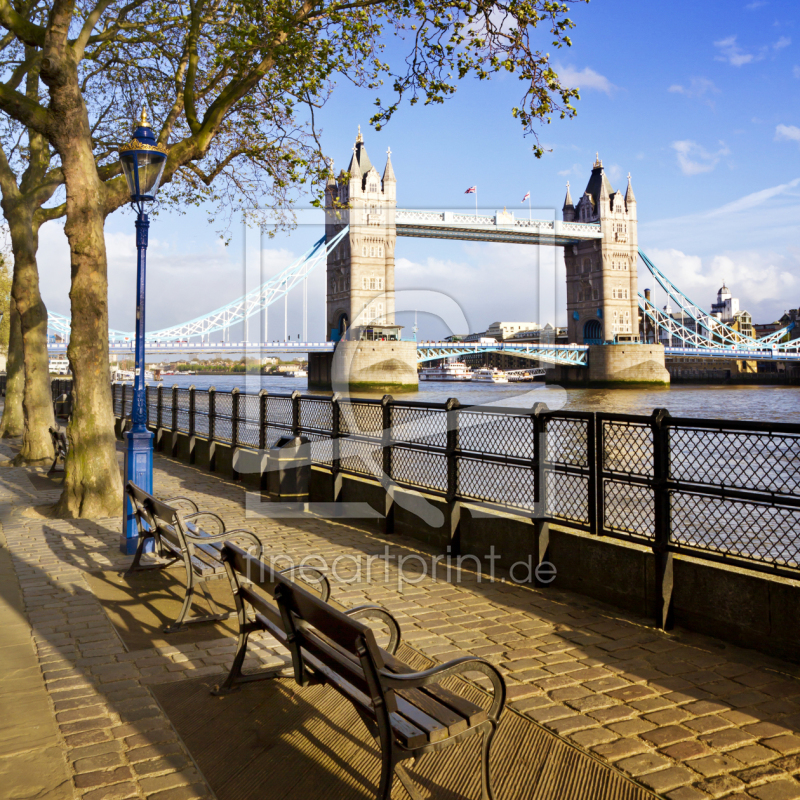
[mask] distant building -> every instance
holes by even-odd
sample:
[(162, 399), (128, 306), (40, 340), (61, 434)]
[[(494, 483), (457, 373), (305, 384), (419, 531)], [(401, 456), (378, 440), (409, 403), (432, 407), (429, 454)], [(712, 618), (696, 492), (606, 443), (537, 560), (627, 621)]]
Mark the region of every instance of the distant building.
[(460, 341), (473, 342), (483, 338), (492, 338), (499, 342), (508, 340), (520, 333), (530, 333), (540, 331), (542, 328), (537, 322), (511, 322), (497, 321), (492, 323), (485, 331), (472, 333), (460, 337)]

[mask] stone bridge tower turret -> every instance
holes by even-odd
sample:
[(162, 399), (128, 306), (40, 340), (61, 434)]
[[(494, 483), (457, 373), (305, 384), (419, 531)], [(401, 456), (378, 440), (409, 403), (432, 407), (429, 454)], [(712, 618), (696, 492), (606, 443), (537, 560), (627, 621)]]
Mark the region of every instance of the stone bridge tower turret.
[(639, 342), (637, 261), (638, 255), (637, 207), (629, 174), (626, 194), (613, 190), (598, 155), (585, 191), (576, 204), (572, 201), (568, 183), (563, 212), (564, 221), (599, 222), (603, 239), (565, 247), (567, 287), (568, 331), (570, 343)]
[(370, 160), (359, 128), (347, 174), (343, 170), (336, 181), (331, 177), (326, 188), (326, 234), (328, 241), (346, 224), (350, 225), (350, 232), (327, 258), (327, 339), (338, 341), (347, 329), (357, 326), (394, 324), (394, 279), (396, 180), (389, 151), (382, 177)]

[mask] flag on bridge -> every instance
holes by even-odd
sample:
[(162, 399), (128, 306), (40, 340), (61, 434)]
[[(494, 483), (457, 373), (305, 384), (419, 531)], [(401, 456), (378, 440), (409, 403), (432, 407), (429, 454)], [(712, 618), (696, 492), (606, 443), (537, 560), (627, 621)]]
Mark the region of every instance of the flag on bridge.
[(465, 194), (476, 193), (477, 193), (477, 186), (472, 186), (465, 191)]
[(530, 192), (527, 192), (524, 197), (523, 197), (521, 202), (523, 202), (529, 199), (530, 197)]

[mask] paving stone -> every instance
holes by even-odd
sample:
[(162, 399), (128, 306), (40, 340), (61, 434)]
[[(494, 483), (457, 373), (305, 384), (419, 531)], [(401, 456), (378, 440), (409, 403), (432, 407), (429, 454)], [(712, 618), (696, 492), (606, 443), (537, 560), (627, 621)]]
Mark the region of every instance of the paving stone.
[(638, 780), (659, 794), (693, 782), (697, 778), (697, 774), (684, 767), (674, 766), (663, 770), (645, 775), (639, 776)]
[(121, 782), (130, 779), (131, 775), (130, 769), (126, 765), (115, 769), (98, 771), (76, 775), (73, 780), (77, 788), (82, 789), (86, 789)]
[(793, 735), (783, 735), (770, 738), (764, 740), (763, 744), (783, 754), (790, 754), (800, 751), (800, 736)]
[(794, 780), (789, 779), (772, 782), (759, 787), (754, 787), (749, 790), (752, 795), (760, 800), (797, 800), (800, 796), (800, 783)]
[(648, 749), (644, 743), (636, 739), (625, 739), (624, 738), (613, 742), (596, 746), (591, 748), (593, 752), (605, 759), (614, 762), (622, 758), (644, 752)]
[(124, 800), (127, 798), (136, 797), (138, 793), (136, 784), (131, 782), (123, 782), (90, 791), (82, 795), (82, 800)]
[(695, 737), (693, 732), (679, 725), (668, 725), (642, 734), (642, 738), (658, 747), (663, 747), (670, 744)]
[(687, 762), (689, 766), (694, 770), (706, 777), (728, 773), (732, 772), (742, 767), (742, 762), (738, 761), (730, 756), (721, 754), (714, 754)]
[(707, 742), (711, 747), (724, 750), (733, 748), (753, 741), (754, 737), (737, 728), (729, 728), (714, 733), (702, 735), (699, 737), (701, 741)]
[(709, 796), (706, 793), (693, 786), (682, 786), (666, 793), (666, 797), (670, 800), (703, 800)]
[(629, 758), (625, 758), (615, 763), (617, 767), (634, 776), (645, 774), (662, 768), (671, 764), (669, 759), (655, 753), (644, 753)]

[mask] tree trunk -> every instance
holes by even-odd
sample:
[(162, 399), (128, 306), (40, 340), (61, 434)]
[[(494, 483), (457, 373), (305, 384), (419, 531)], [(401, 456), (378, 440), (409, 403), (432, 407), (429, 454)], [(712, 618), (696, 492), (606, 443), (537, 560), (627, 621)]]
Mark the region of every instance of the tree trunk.
[(12, 295), (21, 323), (24, 366), (24, 386), (23, 405), (24, 425), (22, 449), (14, 460), (15, 464), (36, 463), (47, 463), (53, 459), (53, 447), (49, 430), (54, 424), (54, 418), (47, 348), (47, 311), (40, 294), (36, 254), (38, 247), (38, 225), (34, 224), (32, 211), (24, 206), (22, 201), (11, 214), (6, 213), (11, 233), (12, 247), (15, 261), (12, 288)]
[(12, 296), (9, 303), (10, 324), (6, 390), (2, 420), (0, 420), (0, 438), (16, 438), (22, 436), (24, 427), (23, 404), (24, 382), (24, 366), (22, 348), (22, 336), (20, 319)]
[(87, 111), (80, 94), (76, 70), (68, 75), (62, 73), (63, 83), (51, 85), (51, 107), (58, 119), (58, 134), (53, 143), (60, 155), (66, 186), (66, 233), (70, 247), (71, 265), (71, 334), (68, 352), (73, 378), (74, 407), (67, 431), (69, 444), (63, 493), (54, 510), (59, 516), (96, 518), (120, 515), (122, 508), (122, 484), (116, 449), (109, 365), (107, 266), (104, 236), (103, 187), (96, 170)]

